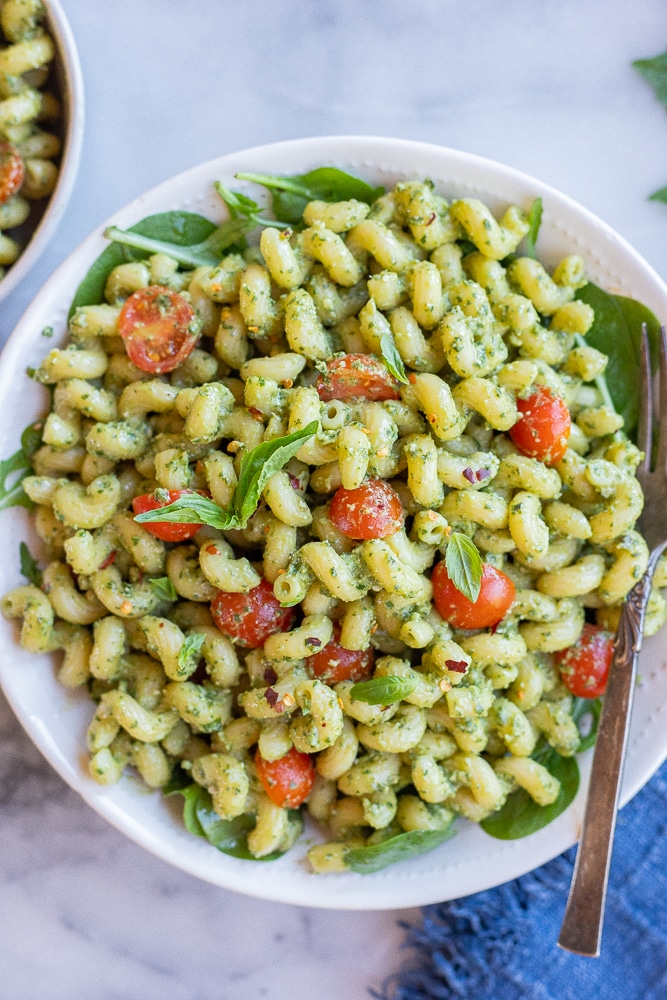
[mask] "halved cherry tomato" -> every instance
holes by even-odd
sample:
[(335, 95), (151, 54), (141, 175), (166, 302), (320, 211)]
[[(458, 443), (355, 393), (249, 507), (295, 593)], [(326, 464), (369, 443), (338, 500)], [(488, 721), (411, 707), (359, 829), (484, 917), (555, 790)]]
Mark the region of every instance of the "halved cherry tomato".
[(25, 172), (23, 159), (16, 148), (8, 142), (0, 140), (0, 204), (3, 204), (19, 190), (23, 182)]
[(586, 623), (578, 640), (571, 648), (559, 651), (554, 654), (559, 667), (562, 681), (571, 693), (578, 697), (587, 698), (595, 698), (603, 695), (605, 691), (614, 648), (614, 635), (595, 625)]
[(171, 372), (191, 354), (197, 343), (199, 337), (196, 315), (191, 305), (179, 294), (163, 286), (153, 285), (138, 290), (128, 297), (122, 308), (118, 323), (118, 332), (125, 342), (126, 350), (131, 361), (141, 370), (155, 374)]
[(385, 480), (371, 479), (364, 481), (358, 488), (349, 490), (342, 487), (337, 490), (331, 502), (329, 514), (330, 519), (336, 528), (348, 537), (358, 540), (382, 538), (393, 534), (401, 528), (405, 517), (405, 513), (398, 494)]
[[(191, 539), (203, 525), (198, 523), (152, 522), (145, 522), (142, 526), (152, 535), (166, 542), (180, 543)], [(206, 495), (203, 491), (183, 490), (157, 490), (153, 493), (135, 497), (132, 501), (132, 505), (135, 515), (159, 509), (168, 505), (185, 495), (195, 492)]]
[(571, 417), (566, 404), (562, 398), (543, 385), (538, 385), (530, 388), (527, 395), (517, 397), (516, 406), (522, 416), (509, 431), (510, 439), (525, 455), (538, 459), (548, 465), (554, 465), (562, 458), (567, 449), (571, 426)]
[(255, 763), (259, 779), (266, 793), (273, 803), (283, 808), (297, 808), (306, 801), (312, 790), (315, 778), (315, 769), (311, 756), (292, 747), (283, 757), (273, 761), (266, 761), (257, 749), (255, 756)]
[(288, 631), (295, 621), (295, 612), (293, 608), (282, 607), (274, 595), (272, 586), (266, 579), (262, 579), (259, 585), (246, 593), (236, 593), (218, 592), (211, 603), (211, 610), (215, 624), (221, 632), (240, 646), (254, 649), (261, 647), (269, 636), (277, 632)]
[(481, 587), (477, 600), (472, 602), (454, 586), (447, 572), (445, 561), (441, 560), (435, 567), (432, 574), (433, 596), (436, 607), (443, 619), (457, 628), (468, 629), (486, 628), (497, 624), (509, 610), (515, 598), (515, 586), (509, 577), (501, 571), (487, 564), (483, 565)]
[(372, 401), (400, 400), (399, 383), (380, 360), (371, 355), (355, 354), (347, 354), (327, 362), (327, 372), (319, 375), (316, 384), (317, 391), (321, 400), (326, 401), (360, 398)]
[(318, 652), (306, 658), (306, 666), (312, 677), (323, 681), (330, 685), (346, 680), (357, 682), (368, 678), (372, 673), (374, 661), (374, 655), (372, 649), (362, 650), (348, 650), (340, 645), (340, 628), (336, 623), (332, 640)]

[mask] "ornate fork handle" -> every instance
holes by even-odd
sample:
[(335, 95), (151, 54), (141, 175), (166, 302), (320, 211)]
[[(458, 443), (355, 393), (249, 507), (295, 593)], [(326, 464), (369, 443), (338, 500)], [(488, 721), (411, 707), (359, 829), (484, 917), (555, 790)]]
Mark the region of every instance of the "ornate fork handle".
[(574, 874), (558, 944), (564, 949), (587, 956), (599, 956), (605, 902), (622, 773), (635, 682), (637, 661), (642, 642), (644, 619), (656, 563), (665, 546), (661, 545), (652, 552), (646, 572), (629, 594), (621, 614), (613, 659), (603, 703), (591, 772), (589, 790)]

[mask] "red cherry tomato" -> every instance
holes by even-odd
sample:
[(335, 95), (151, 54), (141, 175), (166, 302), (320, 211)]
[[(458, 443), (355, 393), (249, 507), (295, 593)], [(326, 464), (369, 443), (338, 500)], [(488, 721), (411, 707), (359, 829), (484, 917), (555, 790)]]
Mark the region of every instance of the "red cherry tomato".
[(331, 502), (329, 516), (331, 521), (337, 529), (348, 537), (359, 540), (382, 538), (393, 534), (401, 528), (405, 515), (399, 496), (389, 483), (383, 480), (368, 479), (355, 489), (338, 488)]
[(340, 627), (335, 624), (333, 638), (329, 643), (316, 653), (306, 658), (306, 666), (312, 677), (323, 681), (330, 685), (346, 680), (357, 682), (368, 678), (372, 673), (374, 661), (374, 655), (372, 649), (362, 650), (347, 650), (339, 644), (340, 632)]
[(8, 142), (0, 140), (0, 204), (3, 204), (19, 190), (23, 182), (25, 172), (23, 159), (16, 148)]
[(260, 782), (271, 801), (283, 808), (297, 808), (306, 801), (312, 790), (315, 777), (315, 768), (311, 756), (292, 748), (282, 757), (273, 761), (266, 761), (257, 749), (255, 756), (255, 762)]
[(316, 386), (320, 399), (325, 401), (361, 398), (372, 401), (396, 400), (400, 399), (399, 384), (380, 360), (371, 355), (355, 354), (349, 354), (327, 361), (327, 372), (318, 376)]
[(445, 561), (441, 560), (435, 567), (432, 574), (433, 594), (435, 605), (443, 619), (457, 628), (468, 629), (486, 628), (497, 624), (509, 610), (515, 598), (515, 586), (508, 576), (501, 571), (487, 564), (483, 564), (481, 587), (477, 600), (473, 603), (455, 587), (447, 573)]
[(569, 411), (563, 399), (555, 394), (546, 386), (538, 385), (531, 388), (526, 396), (517, 398), (516, 405), (522, 416), (510, 430), (509, 435), (514, 444), (526, 455), (540, 460), (548, 465), (555, 465), (566, 453), (571, 427), (571, 420)]
[(571, 648), (559, 651), (554, 654), (559, 667), (562, 681), (571, 693), (578, 697), (587, 698), (595, 698), (603, 695), (605, 691), (614, 648), (614, 635), (595, 625), (586, 623), (578, 640)]
[(196, 316), (192, 306), (179, 294), (163, 286), (153, 285), (138, 290), (127, 299), (122, 308), (118, 323), (119, 334), (124, 340), (127, 353), (133, 363), (143, 371), (158, 374), (171, 372), (191, 354), (195, 347), (198, 339)]
[(240, 646), (254, 649), (261, 647), (269, 636), (277, 632), (288, 631), (295, 621), (295, 609), (281, 607), (273, 592), (273, 586), (264, 578), (259, 585), (246, 593), (230, 593), (218, 591), (211, 604), (211, 610), (215, 624), (222, 633)]
[[(155, 522), (145, 522), (142, 526), (155, 537), (167, 542), (181, 543), (192, 538), (203, 525), (196, 523)], [(203, 491), (181, 490), (158, 490), (153, 493), (135, 497), (132, 501), (132, 505), (135, 515), (159, 509), (168, 505), (185, 495), (195, 492), (206, 495)]]

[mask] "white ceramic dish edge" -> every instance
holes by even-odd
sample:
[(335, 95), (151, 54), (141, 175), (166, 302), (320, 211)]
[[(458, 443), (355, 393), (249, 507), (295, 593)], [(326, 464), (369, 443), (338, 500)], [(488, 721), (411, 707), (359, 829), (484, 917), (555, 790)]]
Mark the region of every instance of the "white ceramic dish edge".
[[(465, 824), (465, 831), (436, 851), (367, 877), (351, 873), (315, 877), (307, 871), (302, 859), (313, 838), (306, 835), (291, 853), (269, 865), (228, 858), (185, 832), (177, 817), (177, 808), (156, 795), (145, 794), (132, 779), (103, 790), (87, 778), (81, 766), (90, 704), (85, 694), (68, 694), (56, 683), (46, 657), (32, 657), (16, 647), (14, 627), (1, 620), (0, 640), (7, 655), (0, 658), (0, 680), (14, 711), (37, 746), (62, 776), (96, 811), (132, 839), (166, 861), (216, 885), (272, 900), (336, 909), (386, 909), (418, 905), (477, 892), (516, 877), (556, 856), (575, 842), (580, 828), (588, 769), (586, 757), (582, 762), (582, 787), (573, 806), (550, 826), (522, 842), (501, 842), (487, 837), (479, 828)], [(667, 316), (667, 289), (649, 265), (612, 229), (564, 195), (519, 172), (472, 155), (421, 143), (366, 137), (331, 137), (291, 141), (235, 153), (195, 168), (158, 186), (114, 215), (113, 224), (127, 226), (156, 211), (179, 207), (218, 218), (222, 212), (211, 185), (216, 177), (230, 181), (237, 170), (298, 173), (329, 162), (383, 184), (405, 176), (431, 176), (441, 190), (479, 196), (499, 205), (513, 200), (525, 204), (540, 194), (546, 205), (542, 236), (545, 261), (553, 264), (563, 253), (576, 249), (586, 257), (592, 277), (605, 286), (640, 299), (661, 316)], [(42, 411), (40, 388), (15, 376), (53, 345), (39, 337), (40, 330), (49, 323), (61, 331), (74, 289), (105, 244), (102, 225), (60, 266), (19, 322), (0, 360), (0, 455), (14, 450), (20, 429)], [(640, 667), (643, 680), (637, 695), (623, 795), (624, 802), (637, 792), (667, 756), (664, 717), (667, 706), (667, 669), (657, 640), (647, 642)], [(2, 515), (14, 538), (30, 536), (28, 522), (23, 511), (13, 510)], [(9, 558), (0, 568), (1, 591), (19, 583), (17, 563)]]

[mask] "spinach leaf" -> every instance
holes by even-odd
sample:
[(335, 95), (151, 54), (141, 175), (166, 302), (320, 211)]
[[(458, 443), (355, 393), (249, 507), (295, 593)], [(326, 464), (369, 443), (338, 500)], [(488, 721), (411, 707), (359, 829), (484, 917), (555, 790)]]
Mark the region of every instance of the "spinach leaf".
[(244, 528), (257, 508), (261, 494), (269, 479), (293, 457), (305, 441), (317, 432), (319, 422), (313, 421), (303, 429), (284, 436), (265, 441), (242, 457), (237, 486), (228, 509), (224, 509), (210, 499), (195, 493), (184, 494), (171, 504), (134, 516), (137, 522), (165, 522), (206, 524), (219, 529)]
[(277, 220), (295, 225), (300, 222), (304, 208), (309, 201), (318, 200), (329, 202), (354, 199), (370, 204), (384, 193), (384, 187), (373, 188), (366, 182), (333, 167), (321, 167), (302, 175), (282, 176), (248, 173), (237, 173), (236, 178), (257, 183), (272, 191), (272, 210)]
[(461, 532), (454, 531), (450, 536), (446, 547), (445, 560), (447, 574), (454, 586), (472, 602), (476, 601), (480, 593), (483, 567), (481, 556), (473, 541)]
[(25, 543), (21, 542), (19, 547), (20, 563), (20, 570), (23, 576), (36, 586), (40, 588), (42, 581), (42, 574), (39, 569), (37, 560), (33, 557)]
[(365, 874), (379, 871), (392, 864), (412, 858), (432, 850), (455, 834), (450, 826), (443, 830), (419, 830), (401, 833), (375, 845), (349, 849), (344, 855), (344, 862), (350, 870)]
[(39, 421), (26, 427), (21, 434), (21, 448), (8, 458), (0, 461), (0, 510), (6, 509), (13, 506), (21, 506), (27, 509), (33, 509), (34, 504), (25, 493), (21, 484), (23, 479), (31, 473), (31, 460), (32, 456), (42, 442), (42, 436), (43, 422)]
[(635, 60), (631, 64), (653, 89), (657, 98), (666, 110), (667, 108), (667, 52), (651, 58)]
[(543, 205), (542, 200), (539, 196), (533, 202), (530, 209), (528, 218), (529, 224), (529, 230), (525, 238), (524, 251), (524, 255), (536, 259), (537, 257), (536, 248), (536, 244), (542, 219)]
[(355, 700), (364, 702), (371, 705), (389, 705), (401, 700), (411, 694), (417, 686), (418, 678), (414, 676), (391, 676), (377, 677), (354, 684), (350, 691), (350, 697)]
[(169, 577), (161, 577), (149, 579), (149, 584), (156, 596), (162, 600), (172, 602), (178, 599), (178, 594), (172, 582)]
[(193, 783), (184, 785), (173, 779), (163, 790), (164, 797), (171, 797), (177, 794), (182, 795), (184, 799), (183, 816), (184, 825), (189, 832), (197, 836), (206, 837), (204, 830), (197, 817), (197, 807), (202, 789), (198, 785)]
[(583, 698), (575, 698), (572, 712), (572, 716), (578, 727), (581, 733), (581, 722), (590, 716), (590, 724), (587, 733), (581, 736), (581, 741), (577, 752), (582, 752), (590, 748), (595, 744), (602, 706), (602, 702), (600, 698), (591, 699)]
[(204, 633), (194, 633), (186, 637), (178, 655), (177, 661), (179, 669), (184, 672), (193, 671), (200, 657), (202, 647), (206, 637)]
[[(211, 236), (216, 230), (215, 224), (201, 216), (183, 211), (171, 211), (150, 216), (142, 220), (129, 229), (129, 233), (168, 244), (172, 251), (179, 247), (190, 247), (199, 245)], [(158, 251), (142, 249), (119, 243), (113, 243), (102, 252), (92, 265), (77, 289), (69, 311), (70, 318), (77, 307), (97, 304), (104, 301), (104, 290), (107, 279), (113, 268), (121, 264), (146, 258), (152, 253)]]
[(644, 305), (630, 298), (609, 293), (590, 282), (576, 293), (576, 299), (588, 303), (595, 311), (595, 320), (585, 339), (586, 343), (608, 355), (609, 361), (604, 375), (615, 409), (624, 419), (624, 430), (632, 438), (637, 426), (641, 388), (640, 367), (641, 328), (643, 323), (647, 324), (653, 366), (657, 366), (660, 324), (654, 314)]
[(380, 342), (380, 348), (382, 357), (389, 372), (400, 382), (408, 385), (408, 380), (403, 361), (396, 347), (393, 336), (386, 332), (381, 335)]
[(559, 795), (555, 802), (546, 806), (539, 806), (525, 790), (520, 788), (510, 794), (502, 808), (479, 824), (486, 833), (498, 839), (505, 840), (520, 839), (540, 830), (558, 817), (574, 801), (579, 785), (579, 770), (575, 757), (562, 757), (551, 749), (542, 753), (540, 762), (562, 783)]

